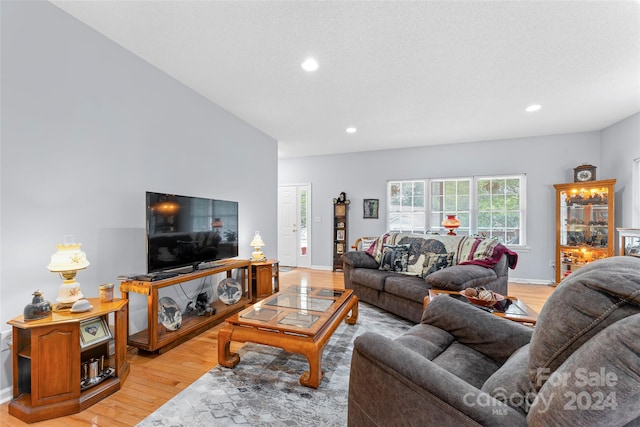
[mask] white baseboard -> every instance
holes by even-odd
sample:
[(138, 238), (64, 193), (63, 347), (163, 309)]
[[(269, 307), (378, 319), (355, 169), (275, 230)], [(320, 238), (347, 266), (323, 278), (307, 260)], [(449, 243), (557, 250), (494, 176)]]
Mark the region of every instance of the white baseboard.
[(313, 265), (309, 268), (313, 269), (318, 270), (332, 271), (333, 267), (331, 266), (313, 266)]
[(1, 390), (0, 391), (0, 404), (4, 404), (12, 399), (12, 385)]
[(551, 280), (532, 279), (528, 279), (514, 278), (509, 277), (509, 282), (512, 283), (524, 284), (541, 285), (548, 285), (550, 286), (555, 284), (555, 282)]

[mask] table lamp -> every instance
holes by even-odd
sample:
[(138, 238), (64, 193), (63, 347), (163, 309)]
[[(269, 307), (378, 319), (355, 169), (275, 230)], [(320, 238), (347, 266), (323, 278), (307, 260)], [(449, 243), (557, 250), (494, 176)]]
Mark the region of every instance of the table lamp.
[(86, 257), (86, 254), (80, 250), (81, 244), (77, 243), (56, 244), (57, 250), (51, 257), (51, 261), (47, 267), (50, 271), (59, 273), (63, 281), (58, 291), (58, 296), (56, 300), (60, 303), (56, 308), (59, 309), (70, 307), (77, 301), (83, 297), (80, 285), (75, 279), (78, 270), (86, 269), (90, 264)]
[(262, 247), (266, 246), (260, 235), (258, 231), (256, 231), (254, 236), (250, 244), (250, 246), (254, 248), (254, 252), (252, 254), (252, 259), (254, 262), (259, 261), (264, 261), (266, 258), (264, 254), (261, 250), (261, 246)]
[(461, 223), (455, 216), (456, 215), (447, 215), (447, 217), (442, 223), (443, 227), (448, 229), (450, 231), (446, 234), (449, 235), (455, 236), (457, 234), (453, 231), (457, 228), (460, 227)]

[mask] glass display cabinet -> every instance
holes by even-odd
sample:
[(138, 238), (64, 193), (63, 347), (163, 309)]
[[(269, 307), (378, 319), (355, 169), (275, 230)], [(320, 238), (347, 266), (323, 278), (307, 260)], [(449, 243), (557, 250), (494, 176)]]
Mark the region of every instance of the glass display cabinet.
[(560, 282), (574, 271), (592, 261), (614, 255), (615, 236), (614, 221), (614, 191), (615, 179), (607, 180), (561, 184), (554, 185), (556, 192), (556, 284)]
[(640, 229), (622, 228), (618, 228), (619, 238), (619, 255), (624, 256), (631, 256), (640, 257)]

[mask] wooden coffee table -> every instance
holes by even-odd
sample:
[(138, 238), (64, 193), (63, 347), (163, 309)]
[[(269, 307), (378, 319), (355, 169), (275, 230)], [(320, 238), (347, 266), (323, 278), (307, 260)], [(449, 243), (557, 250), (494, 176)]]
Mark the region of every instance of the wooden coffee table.
[(222, 366), (233, 368), (240, 360), (239, 354), (230, 352), (230, 341), (252, 342), (281, 348), (287, 351), (305, 356), (309, 363), (309, 371), (304, 372), (300, 378), (300, 384), (317, 389), (325, 373), (321, 370), (323, 349), (343, 319), (349, 324), (355, 324), (358, 316), (358, 299), (352, 290), (327, 288), (312, 286), (289, 286), (244, 310), (226, 319), (226, 323), (218, 332), (218, 361)]
[[(512, 296), (505, 296), (505, 301), (510, 300), (503, 311), (497, 306), (488, 310), (493, 314), (513, 321), (535, 325), (538, 316), (536, 312), (516, 297)], [(458, 292), (452, 291), (433, 289), (429, 289), (429, 295), (424, 298), (423, 305), (425, 309), (431, 299), (440, 295), (447, 295), (455, 297), (465, 301), (469, 301), (465, 297)]]

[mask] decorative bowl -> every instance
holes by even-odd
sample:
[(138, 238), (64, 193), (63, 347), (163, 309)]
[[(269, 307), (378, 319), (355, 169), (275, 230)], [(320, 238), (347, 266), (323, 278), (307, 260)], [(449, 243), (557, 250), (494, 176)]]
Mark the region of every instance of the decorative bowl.
[(496, 304), (496, 303), (505, 299), (503, 295), (493, 292), (492, 291), (493, 299), (489, 300), (481, 299), (467, 294), (470, 288), (468, 288), (459, 292), (473, 304), (486, 307), (490, 307)]

